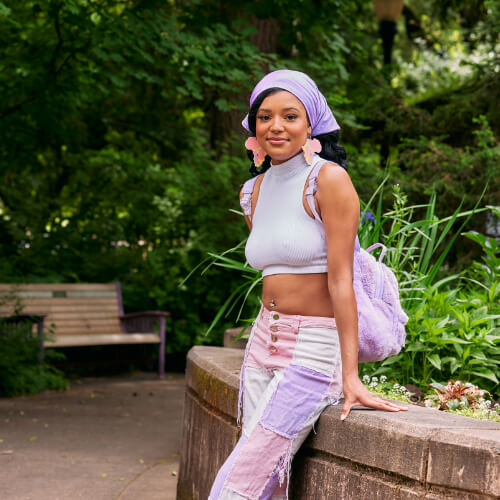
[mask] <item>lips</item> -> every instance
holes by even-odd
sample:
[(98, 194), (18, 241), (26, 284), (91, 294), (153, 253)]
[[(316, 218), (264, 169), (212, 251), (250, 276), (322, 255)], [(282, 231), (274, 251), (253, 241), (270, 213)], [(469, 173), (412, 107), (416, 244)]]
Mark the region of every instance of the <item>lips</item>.
[(284, 138), (280, 137), (272, 137), (266, 140), (273, 145), (280, 145), (284, 144), (289, 141), (288, 140)]

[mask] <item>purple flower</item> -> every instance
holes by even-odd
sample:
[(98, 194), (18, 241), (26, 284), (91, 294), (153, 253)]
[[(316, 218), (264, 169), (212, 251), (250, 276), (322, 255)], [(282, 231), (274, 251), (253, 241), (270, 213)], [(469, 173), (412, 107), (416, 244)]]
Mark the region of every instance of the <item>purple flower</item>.
[(376, 224), (376, 220), (372, 212), (368, 211), (366, 213), (363, 211), (361, 211), (361, 215), (362, 219), (361, 220), (361, 224), (363, 225), (368, 221), (373, 221), (374, 224)]

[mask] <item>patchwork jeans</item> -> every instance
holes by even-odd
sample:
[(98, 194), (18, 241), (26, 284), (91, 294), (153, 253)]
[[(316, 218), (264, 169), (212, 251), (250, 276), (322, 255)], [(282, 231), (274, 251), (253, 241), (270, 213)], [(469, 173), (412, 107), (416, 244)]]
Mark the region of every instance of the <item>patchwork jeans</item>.
[(288, 498), (288, 489), (291, 461), (322, 412), (328, 405), (337, 403), (342, 391), (340, 344), (334, 318), (283, 314), (277, 311), (270, 311), (262, 306), (249, 338), (240, 377), (239, 415), (241, 405), (243, 410), (243, 422), (241, 438), (219, 471), (211, 490), (209, 500), (280, 500)]

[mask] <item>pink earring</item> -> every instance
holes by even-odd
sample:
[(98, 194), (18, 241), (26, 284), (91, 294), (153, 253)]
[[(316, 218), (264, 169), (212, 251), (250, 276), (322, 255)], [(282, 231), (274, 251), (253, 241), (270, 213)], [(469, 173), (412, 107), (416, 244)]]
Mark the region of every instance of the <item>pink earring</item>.
[(266, 156), (266, 152), (260, 145), (255, 137), (250, 137), (246, 140), (245, 145), (246, 149), (253, 151), (253, 157), (255, 166), (258, 167), (264, 162)]
[(322, 148), (320, 141), (317, 139), (312, 139), (308, 138), (302, 148), (304, 152), (304, 156), (307, 163), (311, 165), (314, 153), (318, 153), (321, 152)]

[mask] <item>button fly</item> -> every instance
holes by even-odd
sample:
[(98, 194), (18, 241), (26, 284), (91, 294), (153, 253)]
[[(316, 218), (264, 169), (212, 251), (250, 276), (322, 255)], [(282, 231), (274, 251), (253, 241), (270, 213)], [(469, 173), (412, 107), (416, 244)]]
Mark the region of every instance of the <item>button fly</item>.
[(270, 351), (273, 355), (277, 350), (277, 348), (273, 345), (271, 346), (270, 347)]
[(278, 341), (278, 337), (275, 335), (272, 336), (272, 341), (275, 342), (277, 342)]
[(270, 327), (271, 331), (276, 332), (279, 330), (278, 326), (274, 325)]
[(274, 320), (278, 320), (279, 319), (279, 315), (278, 314), (274, 314), (273, 317)]

